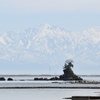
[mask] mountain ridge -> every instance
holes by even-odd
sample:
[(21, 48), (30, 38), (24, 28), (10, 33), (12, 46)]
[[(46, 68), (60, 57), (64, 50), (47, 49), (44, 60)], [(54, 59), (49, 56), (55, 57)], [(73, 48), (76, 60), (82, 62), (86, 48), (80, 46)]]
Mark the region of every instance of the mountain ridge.
[(2, 34), (0, 34), (0, 58), (1, 60), (5, 60), (17, 63), (25, 61), (26, 62), (36, 63), (43, 64), (48, 63), (48, 66), (51, 65), (59, 66), (61, 64), (62, 60), (63, 62), (67, 59), (75, 59), (75, 62), (86, 63), (87, 63), (91, 66), (98, 66), (100, 65), (99, 61), (100, 57), (100, 27), (87, 29), (80, 32), (68, 32), (63, 29), (46, 24), (47, 25), (42, 25), (38, 27), (30, 28), (23, 30), (19, 33), (11, 32), (6, 32)]

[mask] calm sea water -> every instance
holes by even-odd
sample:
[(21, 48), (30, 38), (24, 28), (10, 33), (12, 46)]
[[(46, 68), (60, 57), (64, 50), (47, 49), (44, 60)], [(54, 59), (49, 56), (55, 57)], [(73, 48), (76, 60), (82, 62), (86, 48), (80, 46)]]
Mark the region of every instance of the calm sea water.
[[(48, 79), (52, 77), (56, 77), (54, 76), (56, 75), (51, 75), (53, 76), (47, 75), (49, 76), (44, 75), (45, 76), (39, 75), (40, 76), (36, 75), (24, 76), (13, 76), (7, 75), (9, 76), (0, 76), (1, 77), (5, 77), (5, 79), (10, 78), (8, 77), (15, 79), (13, 80), (18, 80), (16, 81), (21, 80), (27, 80), (25, 81), (30, 80), (34, 80), (34, 78), (48, 78)], [(100, 81), (100, 76), (82, 76), (83, 79), (87, 80), (91, 80)], [(56, 76), (57, 77), (60, 75), (58, 75)]]
[(96, 89), (0, 89), (0, 100), (67, 100), (62, 98), (74, 96), (96, 96), (100, 95), (98, 92), (100, 92), (100, 90)]
[[(5, 75), (6, 80), (8, 80), (6, 79), (10, 77), (14, 79), (14, 81), (4, 81), (0, 81), (0, 87), (45, 87), (43, 86), (49, 87), (47, 86), (52, 87), (92, 87), (90, 86), (96, 87), (100, 87), (100, 84), (71, 84), (70, 81), (34, 81), (34, 79), (35, 77), (39, 77), (43, 78), (41, 77), (49, 78), (54, 76), (6, 76)], [(100, 77), (81, 77), (85, 80), (95, 81), (93, 80), (97, 81), (100, 81)]]
[[(67, 97), (76, 96), (97, 96), (99, 95), (100, 97), (100, 89), (55, 89), (51, 88), (53, 89), (0, 89), (0, 100), (64, 100), (63, 98)], [(25, 86), (29, 87), (34, 86), (34, 87), (45, 86), (61, 87), (65, 86), (74, 87), (87, 86), (91, 87), (89, 86), (100, 86), (100, 84), (72, 84), (68, 82), (60, 81), (32, 81), (34, 78), (33, 76), (29, 77), (30, 76), (25, 77), (21, 76), (22, 77), (16, 76), (18, 77), (14, 76), (12, 76), (11, 77), (12, 78), (16, 81), (0, 81), (0, 87), (13, 87), (17, 86), (17, 87), (21, 86), (21, 87)], [(100, 81), (100, 77), (83, 77), (83, 79), (88, 80), (93, 80)], [(10, 77), (10, 76), (8, 76), (4, 77), (7, 79), (9, 77)], [(26, 80), (24, 81), (19, 81), (21, 80)], [(44, 77), (48, 77), (50, 76), (46, 76)], [(30, 78), (31, 81), (29, 81)], [(55, 82), (57, 83), (54, 83)]]

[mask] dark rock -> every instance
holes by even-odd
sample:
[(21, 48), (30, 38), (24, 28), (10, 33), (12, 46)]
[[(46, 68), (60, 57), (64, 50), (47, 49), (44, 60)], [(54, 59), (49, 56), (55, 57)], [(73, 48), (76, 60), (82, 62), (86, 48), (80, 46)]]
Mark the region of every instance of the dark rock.
[(38, 80), (43, 80), (43, 78), (38, 78)]
[(53, 77), (49, 79), (45, 78), (34, 78), (34, 80), (84, 80), (80, 77), (79, 77), (75, 74), (74, 73), (72, 69), (70, 68), (73, 67), (73, 60), (66, 60), (65, 63), (63, 70), (64, 74), (59, 76), (59, 78), (57, 77)]
[(44, 78), (44, 80), (49, 80), (46, 78)]
[(3, 76), (2, 78), (1, 76), (0, 81), (5, 81), (6, 80)]
[(74, 73), (70, 67), (66, 68), (68, 69), (63, 70), (64, 74), (59, 76), (59, 79), (62, 80), (83, 80), (83, 79), (74, 74)]
[(79, 77), (75, 74), (74, 73), (72, 69), (70, 68), (73, 67), (73, 63), (72, 65), (73, 61), (71, 60), (66, 60), (63, 71), (64, 73), (64, 74), (59, 76), (59, 79), (62, 80), (83, 80), (83, 79)]
[(74, 74), (74, 73), (70, 67), (66, 68), (68, 69), (63, 70), (64, 72), (64, 74), (59, 76), (59, 79), (62, 80), (83, 80), (83, 79)]
[(13, 79), (11, 78), (6, 79), (9, 81), (13, 81)]
[(49, 80), (46, 78), (34, 78), (34, 80)]
[(38, 80), (38, 78), (34, 78), (34, 80)]
[(57, 77), (53, 77), (53, 78), (48, 79), (50, 80), (59, 80), (59, 78)]

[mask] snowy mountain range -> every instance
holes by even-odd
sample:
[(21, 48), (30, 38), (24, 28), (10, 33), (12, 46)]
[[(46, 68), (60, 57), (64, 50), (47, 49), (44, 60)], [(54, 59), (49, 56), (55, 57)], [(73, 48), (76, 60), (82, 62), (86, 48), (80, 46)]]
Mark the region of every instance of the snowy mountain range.
[(68, 31), (61, 28), (53, 26), (48, 25), (50, 24), (44, 24), (46, 25), (37, 26), (39, 27), (30, 28), (23, 30), (19, 33), (11, 32), (7, 32), (0, 34), (0, 61), (6, 62), (7, 61), (17, 63), (24, 63), (24, 62), (36, 64), (37, 63), (38, 65), (38, 62), (41, 66), (44, 64), (48, 64), (48, 66), (61, 66), (64, 62), (64, 61), (68, 59), (73, 59), (76, 63), (80, 62), (79, 66), (80, 65), (86, 65), (86, 64), (90, 66), (99, 66), (100, 64), (99, 60), (100, 58), (100, 27), (91, 28), (80, 32), (66, 32)]

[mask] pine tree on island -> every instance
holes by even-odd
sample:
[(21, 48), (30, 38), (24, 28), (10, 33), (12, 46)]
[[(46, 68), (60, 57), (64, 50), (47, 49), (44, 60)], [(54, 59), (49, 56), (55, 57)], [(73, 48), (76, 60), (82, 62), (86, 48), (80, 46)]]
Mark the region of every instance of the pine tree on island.
[(63, 65), (63, 70), (64, 74), (59, 76), (60, 80), (83, 80), (83, 79), (79, 77), (75, 74), (74, 73), (72, 69), (71, 70), (71, 66), (73, 69), (73, 60), (69, 59), (67, 61), (66, 59), (64, 66)]
[(64, 74), (59, 76), (60, 77), (53, 77), (49, 79), (41, 78), (34, 78), (34, 80), (83, 80), (83, 79), (74, 74), (73, 70), (70, 68), (73, 67), (73, 60), (69, 60), (71, 59), (67, 60), (66, 59), (64, 66), (63, 65), (63, 70)]

